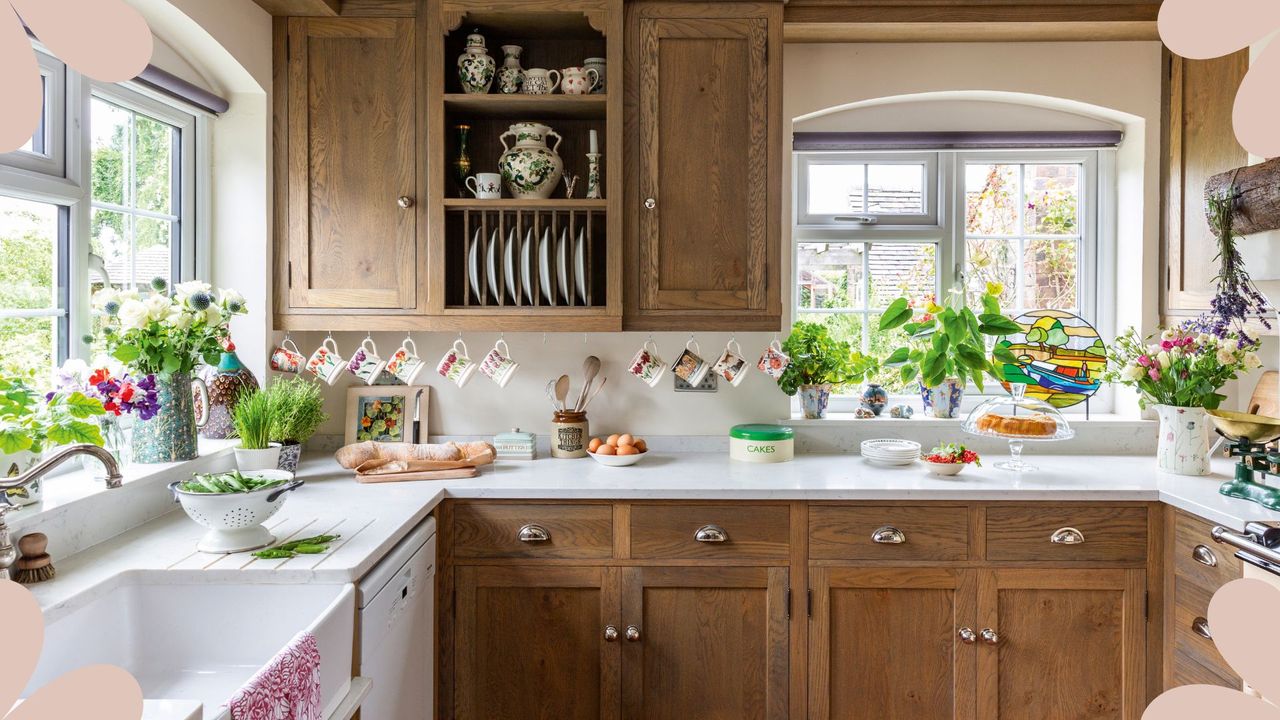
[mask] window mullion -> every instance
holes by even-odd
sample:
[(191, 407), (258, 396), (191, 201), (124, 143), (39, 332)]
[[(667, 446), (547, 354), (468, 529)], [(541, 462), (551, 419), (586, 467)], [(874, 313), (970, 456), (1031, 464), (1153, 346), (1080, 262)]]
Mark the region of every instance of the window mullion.
[(874, 243), (864, 243), (862, 257), (862, 300), (863, 320), (861, 324), (861, 351), (867, 354), (870, 350), (870, 331), (871, 287), (870, 256)]

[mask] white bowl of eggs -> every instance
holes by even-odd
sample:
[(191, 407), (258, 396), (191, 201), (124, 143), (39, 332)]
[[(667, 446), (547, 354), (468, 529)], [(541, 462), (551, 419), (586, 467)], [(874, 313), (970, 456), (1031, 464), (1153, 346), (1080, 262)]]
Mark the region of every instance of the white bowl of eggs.
[(588, 445), (588, 455), (601, 464), (610, 467), (621, 467), (633, 465), (638, 462), (647, 452), (647, 447), (645, 441), (628, 433), (610, 435), (606, 438), (593, 438)]

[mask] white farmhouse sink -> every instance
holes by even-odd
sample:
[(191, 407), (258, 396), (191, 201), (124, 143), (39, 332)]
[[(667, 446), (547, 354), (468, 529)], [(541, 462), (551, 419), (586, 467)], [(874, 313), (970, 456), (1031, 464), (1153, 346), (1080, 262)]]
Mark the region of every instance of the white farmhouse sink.
[[(350, 688), (354, 624), (354, 586), (348, 585), (195, 584), (168, 580), (163, 573), (134, 573), (112, 582), (115, 586), (79, 608), (48, 623), (41, 660), (24, 696), (68, 671), (91, 664), (106, 663), (120, 666), (135, 675), (147, 700), (194, 700), (203, 703), (204, 720), (226, 717), (222, 704), (305, 628), (316, 636), (321, 656), (321, 678), (326, 718)], [(148, 702), (148, 714), (159, 719), (157, 708), (176, 706), (172, 703)]]

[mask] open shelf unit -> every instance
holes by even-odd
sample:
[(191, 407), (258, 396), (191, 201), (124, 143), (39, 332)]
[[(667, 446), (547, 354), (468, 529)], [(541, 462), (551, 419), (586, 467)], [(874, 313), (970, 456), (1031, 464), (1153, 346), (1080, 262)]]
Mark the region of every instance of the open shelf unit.
[[(608, 85), (622, 89), (623, 0), (441, 0), (427, 18), (428, 30), (444, 36), (443, 50), (426, 57), (429, 142), (427, 162), (429, 191), (428, 314), (456, 319), (460, 327), (484, 330), (620, 330), (622, 305), (622, 93), (608, 93)], [(472, 174), (496, 171), (505, 147), (498, 138), (516, 122), (536, 122), (548, 126), (563, 139), (547, 143), (561, 156), (565, 176), (578, 176), (573, 198), (566, 198), (563, 180), (548, 199), (515, 199), (504, 185), (501, 200), (477, 200), (464, 188), (454, 169), (460, 146), (459, 126), (468, 125), (467, 148)], [(555, 69), (584, 65), (587, 57), (607, 58), (606, 92), (586, 95), (506, 95), (499, 92), (497, 78), (488, 94), (464, 94), (456, 69), (469, 33), (483, 34), (488, 52), (501, 70), (504, 44), (522, 46), (521, 67)], [(590, 131), (597, 134), (604, 199), (586, 199)]]

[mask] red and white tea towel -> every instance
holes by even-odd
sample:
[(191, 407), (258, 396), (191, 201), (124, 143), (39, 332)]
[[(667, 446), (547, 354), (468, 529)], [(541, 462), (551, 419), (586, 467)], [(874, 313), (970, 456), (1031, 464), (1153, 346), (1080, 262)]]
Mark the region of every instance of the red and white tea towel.
[(320, 678), (320, 655), (316, 639), (311, 633), (303, 631), (296, 636), (285, 649), (265, 666), (227, 702), (232, 720), (322, 720), (323, 711)]

